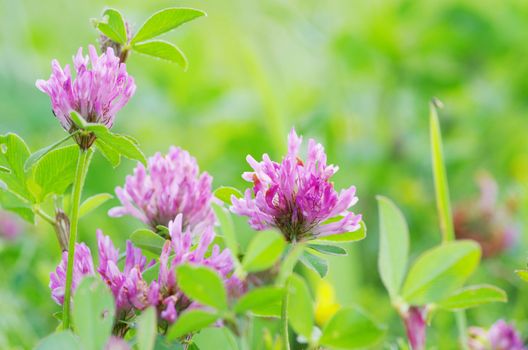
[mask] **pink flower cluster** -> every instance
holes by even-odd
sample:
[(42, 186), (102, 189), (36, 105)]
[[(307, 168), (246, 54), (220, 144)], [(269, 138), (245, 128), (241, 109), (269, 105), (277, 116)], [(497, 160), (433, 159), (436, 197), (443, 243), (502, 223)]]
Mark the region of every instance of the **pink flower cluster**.
[[(64, 129), (70, 132), (75, 129), (70, 113), (76, 110), (87, 122), (101, 123), (109, 127), (113, 125), (116, 113), (125, 106), (134, 93), (136, 88), (133, 78), (127, 74), (125, 63), (120, 63), (119, 57), (115, 56), (113, 49), (109, 47), (103, 55), (98, 56), (96, 49), (90, 44), (88, 56), (84, 56), (80, 47), (73, 60), (76, 78), (72, 78), (69, 64), (62, 69), (57, 59), (52, 61), (52, 73), (48, 81), (38, 80), (36, 84), (37, 88), (49, 95), (54, 113)], [(88, 67), (91, 62), (91, 68)]]
[(514, 326), (505, 322), (504, 320), (499, 320), (490, 327), (487, 331), (478, 327), (471, 327), (469, 330), (469, 336), (468, 345), (469, 349), (474, 350), (528, 350), (528, 348), (524, 344), (521, 336)]
[(183, 217), (182, 221), (184, 228), (189, 227), (193, 230), (197, 229), (201, 231), (214, 223), (215, 217), (210, 205), (212, 199), (211, 184), (213, 179), (205, 172), (200, 174), (196, 159), (186, 151), (176, 147), (171, 147), (168, 154), (164, 156), (158, 153), (149, 159), (147, 169), (140, 163), (135, 169), (133, 175), (127, 176), (125, 186), (116, 188), (116, 193), (123, 206), (111, 209), (109, 215), (115, 217), (126, 215), (131, 215), (139, 219), (154, 229), (159, 225), (167, 226), (169, 222), (181, 213)]
[[(171, 323), (175, 321), (181, 312), (190, 308), (200, 307), (199, 304), (187, 298), (177, 287), (175, 268), (182, 264), (191, 264), (209, 267), (218, 273), (224, 280), (227, 289), (232, 296), (242, 292), (243, 285), (233, 274), (234, 266), (230, 252), (226, 249), (222, 251), (218, 245), (211, 245), (215, 235), (212, 225), (208, 227), (204, 233), (198, 235), (188, 227), (184, 229), (182, 225), (182, 213), (168, 224), (171, 239), (166, 241), (159, 259), (159, 274), (157, 279), (150, 282), (146, 280), (143, 275), (146, 270), (153, 265), (154, 261), (148, 264), (140, 249), (134, 247), (131, 242), (127, 240), (126, 255), (123, 269), (119, 268), (119, 253), (109, 237), (104, 235), (101, 231), (97, 231), (99, 262), (97, 272), (109, 287), (114, 295), (118, 311), (141, 310), (154, 305), (160, 313), (161, 317)], [(76, 244), (73, 285), (74, 290), (83, 276), (95, 274), (93, 266), (93, 260), (89, 249), (84, 243)], [(60, 264), (51, 276), (50, 286), (53, 298), (58, 304), (62, 304), (64, 300), (65, 272), (67, 264), (67, 253), (64, 253)], [(192, 246), (194, 241), (198, 242), (196, 247)]]
[[(126, 244), (126, 255), (123, 268), (119, 268), (119, 252), (108, 236), (103, 235), (101, 231), (97, 232), (99, 263), (97, 272), (110, 288), (115, 298), (118, 311), (141, 310), (153, 305), (158, 309), (160, 317), (170, 322), (174, 322), (182, 311), (201, 306), (188, 298), (178, 288), (175, 270), (180, 264), (189, 264), (209, 267), (221, 276), (230, 295), (239, 295), (243, 290), (243, 284), (233, 275), (234, 263), (229, 249), (221, 250), (213, 241), (215, 237), (214, 227), (215, 217), (210, 205), (212, 200), (211, 185), (211, 177), (203, 172), (200, 176), (196, 160), (183, 150), (173, 147), (167, 156), (156, 155), (149, 159), (149, 165), (146, 170), (141, 164), (135, 170), (133, 176), (127, 177), (125, 188), (115, 190), (124, 206), (112, 209), (110, 214), (114, 216), (129, 214), (137, 217), (154, 228), (158, 225), (167, 225), (169, 236), (160, 254), (157, 280), (146, 280), (144, 273), (156, 262), (147, 263), (139, 248), (134, 247), (129, 240)], [(82, 243), (76, 245), (74, 269), (73, 289), (77, 286), (80, 279), (87, 274), (94, 274), (93, 261), (89, 248)], [(67, 261), (67, 253), (64, 253), (60, 264), (51, 276), (50, 286), (54, 300), (59, 304), (63, 304)]]
[[(339, 168), (332, 165), (327, 165), (327, 161), (323, 146), (312, 139), (308, 141), (308, 152), (305, 162), (299, 156), (299, 151), (303, 138), (298, 136), (293, 128), (288, 137), (288, 152), (281, 163), (273, 162), (267, 154), (263, 154), (263, 160), (259, 162), (249, 155), (246, 159), (254, 171), (244, 173), (243, 178), (247, 181), (253, 183), (253, 188), (246, 190), (244, 198), (239, 199), (232, 197), (232, 211), (237, 214), (249, 217), (249, 223), (255, 230), (262, 230), (270, 228), (276, 228), (280, 230), (288, 241), (300, 241), (347, 232), (353, 232), (360, 228), (361, 215), (357, 215), (347, 210), (357, 202), (354, 186), (337, 193), (330, 179)], [(335, 222), (329, 223), (324, 222), (332, 218), (336, 218)]]

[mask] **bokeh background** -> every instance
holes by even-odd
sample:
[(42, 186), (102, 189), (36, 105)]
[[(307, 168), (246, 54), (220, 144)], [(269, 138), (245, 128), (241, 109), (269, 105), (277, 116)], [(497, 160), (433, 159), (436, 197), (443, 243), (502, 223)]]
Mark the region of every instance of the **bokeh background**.
[[(485, 170), (498, 181), (500, 203), (508, 208), (507, 224), (516, 225), (518, 237), (513, 246), (484, 261), (471, 283), (491, 282), (507, 290), (510, 303), (485, 306), (468, 312), (468, 324), (487, 327), (500, 317), (513, 322), (527, 335), (528, 289), (512, 272), (525, 266), (528, 254), (526, 234), (528, 163), (528, 3), (523, 1), (483, 0), (422, 1), (402, 0), (357, 1), (343, 0), (309, 0), (137, 1), (0, 0), (0, 132), (16, 131), (35, 151), (65, 135), (52, 114), (48, 97), (34, 87), (35, 79), (49, 77), (51, 58), (57, 58), (64, 66), (79, 47), (97, 42), (97, 34), (88, 19), (99, 17), (106, 5), (120, 9), (136, 29), (152, 12), (168, 6), (190, 6), (205, 10), (209, 14), (165, 36), (185, 52), (191, 64), (186, 72), (175, 65), (134, 54), (128, 59), (128, 71), (135, 77), (138, 89), (128, 106), (119, 113), (114, 130), (137, 137), (145, 153), (166, 152), (171, 144), (183, 147), (196, 157), (202, 169), (214, 176), (214, 186), (227, 185), (243, 189), (246, 185), (239, 175), (248, 168), (245, 156), (267, 153), (277, 160), (284, 153), (287, 133), (293, 127), (306, 138), (313, 137), (325, 145), (330, 162), (341, 167), (334, 179), (337, 189), (356, 184), (360, 200), (355, 211), (363, 213), (369, 229), (367, 239), (350, 247), (350, 256), (333, 258), (327, 280), (334, 286), (338, 301), (343, 305), (358, 304), (390, 327), (386, 343), (393, 343), (404, 334), (398, 317), (392, 309), (377, 272), (378, 221), (375, 196), (380, 193), (393, 199), (402, 209), (410, 224), (412, 257), (440, 242), (429, 153), (428, 104), (433, 95), (444, 101), (445, 108), (440, 112), (452, 201), (466, 205), (480, 194), (474, 176)], [(49, 274), (61, 257), (53, 232), (44, 222), (35, 227), (24, 226), (18, 238), (0, 240), (0, 349), (29, 348), (58, 325), (52, 314), (60, 309), (49, 296)], [(95, 250), (95, 229), (101, 228), (124, 246), (124, 240), (141, 224), (133, 219), (108, 219), (106, 211), (118, 203), (114, 199), (82, 221), (79, 236)], [(100, 156), (96, 156), (88, 177), (85, 195), (114, 191), (135, 165), (127, 160), (115, 170)], [(455, 349), (456, 327), (452, 314), (438, 312), (429, 331), (429, 346), (439, 349)], [(250, 234), (244, 219), (235, 220), (242, 242), (246, 242)]]

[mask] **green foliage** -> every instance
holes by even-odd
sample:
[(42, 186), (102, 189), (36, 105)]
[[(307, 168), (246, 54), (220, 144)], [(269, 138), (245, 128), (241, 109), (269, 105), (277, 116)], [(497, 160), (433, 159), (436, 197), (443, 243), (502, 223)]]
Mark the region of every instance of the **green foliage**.
[(10, 211), (18, 215), (32, 225), (34, 222), (34, 214), (32, 209), (30, 205), (25, 201), (16, 195), (1, 188), (0, 189), (0, 206), (5, 210)]
[(312, 249), (322, 254), (331, 255), (343, 256), (347, 254), (346, 250), (340, 247), (332, 245), (324, 244), (308, 244), (308, 248)]
[(424, 253), (417, 258), (410, 270), (405, 281), (402, 292), (402, 297), (409, 303), (413, 305), (422, 305), (439, 301), (449, 296), (453, 292), (464, 284), (467, 279), (474, 271), (478, 265), (480, 258), (480, 248), (478, 244), (473, 241), (454, 241), (442, 245), (429, 250)]
[(52, 334), (42, 339), (36, 347), (36, 350), (81, 350), (82, 347), (77, 337), (70, 331), (66, 330), (67, 331), (60, 331)]
[(176, 322), (168, 329), (167, 336), (168, 340), (174, 340), (187, 334), (201, 330), (201, 329), (210, 325), (218, 319), (218, 315), (199, 309), (189, 310), (180, 315)]
[(109, 145), (99, 139), (98, 138), (95, 142), (96, 149), (100, 151), (104, 158), (115, 168), (120, 165), (121, 158), (120, 153), (113, 148)]
[(507, 302), (507, 294), (501, 289), (491, 285), (477, 285), (473, 286), (469, 286), (461, 289), (455, 292), (447, 298), (439, 302), (438, 306), (442, 308), (454, 311), (467, 309), (489, 303), (498, 302)]
[(105, 158), (111, 162), (113, 166), (116, 166), (116, 158), (115, 153), (130, 159), (139, 161), (146, 165), (147, 161), (143, 153), (140, 149), (136, 141), (127, 136), (110, 132), (106, 126), (99, 124), (90, 124), (85, 126), (85, 130), (93, 133), (97, 136), (98, 145), (104, 144), (103, 146)]
[(31, 200), (31, 196), (26, 185), (26, 174), (23, 166), (30, 155), (29, 149), (23, 140), (17, 134), (10, 133), (0, 136), (0, 164), (10, 170), (9, 172), (0, 172), (0, 180), (4, 182), (9, 190), (19, 196), (27, 200)]
[[(354, 242), (362, 240), (366, 237), (367, 230), (366, 225), (362, 220), (359, 225), (361, 225), (359, 229), (355, 231), (326, 236), (318, 238), (318, 240), (336, 242)], [(331, 219), (324, 223), (329, 223), (338, 221), (342, 217), (337, 217), (332, 219)]]
[(519, 278), (521, 278), (523, 281), (528, 282), (528, 270), (516, 270), (515, 272)]
[(248, 272), (252, 272), (261, 271), (270, 268), (278, 260), (282, 253), (286, 244), (282, 235), (277, 232), (272, 230), (269, 230), (256, 233), (255, 237), (252, 239), (242, 262), (242, 267)]
[(226, 311), (228, 307), (227, 300), (227, 294), (222, 280), (216, 271), (206, 267), (197, 267), (189, 265), (181, 265), (176, 268), (176, 275), (179, 288), (190, 298), (199, 302), (202, 304), (210, 306), (222, 311)]
[(55, 149), (65, 142), (71, 139), (73, 135), (74, 134), (68, 134), (67, 136), (51, 145), (50, 145), (39, 150), (33, 153), (29, 156), (25, 162), (24, 167), (24, 169), (26, 172), (30, 170), (35, 164), (39, 162), (39, 160), (49, 152)]
[(79, 147), (75, 144), (50, 151), (43, 155), (33, 168), (34, 178), (31, 189), (38, 202), (43, 202), (46, 197), (51, 194), (63, 194), (72, 183), (74, 179), (77, 162), (79, 155)]
[(287, 292), (289, 295), (288, 310), (287, 308), (289, 322), (291, 326), (297, 333), (302, 335), (308, 339), (311, 339), (314, 325), (314, 313), (312, 297), (311, 297), (310, 292), (306, 283), (299, 275), (293, 274), (287, 283)]
[(214, 196), (224, 202), (225, 204), (230, 205), (232, 204), (231, 197), (231, 196), (235, 196), (237, 198), (242, 198), (243, 194), (237, 189), (232, 187), (224, 186), (222, 186), (217, 188), (214, 192)]
[(237, 259), (239, 251), (239, 246), (235, 232), (233, 222), (229, 211), (218, 205), (213, 203), (212, 206), (216, 216), (220, 224), (220, 228), (223, 235), (223, 238), (227, 247), (231, 252), (234, 258)]
[(205, 15), (205, 13), (199, 10), (188, 8), (178, 8), (168, 8), (157, 12), (146, 20), (144, 24), (140, 27), (135, 35), (131, 40), (131, 44), (140, 43), (158, 36), (174, 29), (181, 25), (194, 19)]
[(130, 234), (130, 239), (134, 245), (138, 247), (159, 255), (161, 252), (166, 240), (154, 232), (150, 230), (146, 229), (139, 229)]
[(325, 277), (328, 271), (328, 262), (323, 258), (317, 255), (311, 253), (305, 250), (300, 257), (300, 261), (307, 267), (317, 273), (321, 278)]
[(380, 224), (378, 269), (381, 279), (391, 298), (395, 298), (399, 293), (406, 271), (409, 248), (409, 234), (407, 224), (403, 215), (393, 202), (383, 196), (378, 196), (379, 216)]
[(280, 314), (282, 298), (284, 294), (284, 289), (282, 288), (271, 286), (267, 286), (254, 289), (246, 293), (238, 300), (233, 309), (238, 313), (243, 313), (249, 311), (255, 315), (264, 316), (274, 316), (278, 317)]
[(105, 203), (109, 200), (113, 198), (113, 195), (106, 193), (99, 193), (101, 194), (94, 195), (86, 199), (81, 205), (79, 209), (79, 216), (80, 218), (87, 215)]
[(103, 16), (107, 18), (105, 22), (98, 22), (96, 25), (98, 30), (115, 42), (122, 44), (127, 44), (127, 33), (124, 19), (121, 13), (117, 10), (111, 8), (104, 10)]
[(114, 319), (115, 309), (115, 304), (113, 296), (111, 292), (103, 281), (96, 277), (84, 277), (76, 289), (73, 298), (73, 319), (76, 331), (85, 350), (98, 350), (103, 349), (111, 334)]
[(373, 346), (381, 340), (385, 333), (384, 329), (362, 313), (355, 309), (351, 308), (343, 308), (336, 313), (325, 326), (320, 340), (320, 344), (333, 348), (346, 349), (358, 349)]
[(453, 222), (449, 194), (449, 189), (445, 167), (442, 144), (442, 139), (439, 120), (436, 109), (437, 104), (442, 104), (437, 100), (432, 100), (430, 108), (430, 128), (431, 150), (433, 169), (433, 175), (435, 187), (437, 208), (440, 222), (440, 226), (444, 243), (454, 239)]
[(149, 307), (141, 313), (137, 320), (137, 346), (138, 350), (153, 350), (154, 348), (157, 332), (157, 310), (153, 307)]
[(212, 349), (238, 350), (237, 340), (233, 334), (230, 330), (224, 327), (221, 328), (217, 327), (210, 327), (202, 330), (197, 334), (193, 338), (193, 345), (196, 345), (198, 349), (207, 350)]
[(153, 40), (134, 44), (133, 47), (134, 51), (150, 56), (165, 60), (180, 65), (185, 71), (188, 66), (188, 61), (184, 54), (178, 47), (173, 44), (166, 41), (160, 40)]

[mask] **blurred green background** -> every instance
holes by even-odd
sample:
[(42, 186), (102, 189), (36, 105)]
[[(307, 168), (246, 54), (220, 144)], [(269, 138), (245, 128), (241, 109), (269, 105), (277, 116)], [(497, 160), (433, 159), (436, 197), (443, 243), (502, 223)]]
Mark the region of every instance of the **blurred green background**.
[[(525, 266), (528, 243), (524, 235), (527, 202), (528, 160), (526, 131), (528, 127), (528, 2), (492, 0), (401, 1), (302, 0), (138, 1), (0, 0), (0, 133), (13, 131), (25, 138), (33, 151), (49, 144), (65, 135), (51, 112), (49, 98), (34, 87), (35, 79), (49, 77), (51, 58), (57, 58), (64, 66), (79, 47), (96, 42), (97, 34), (88, 19), (99, 17), (106, 5), (121, 9), (135, 29), (152, 13), (167, 6), (190, 6), (204, 10), (209, 14), (165, 36), (185, 51), (190, 63), (187, 73), (175, 65), (134, 54), (127, 60), (128, 71), (136, 78), (137, 92), (129, 104), (119, 113), (114, 130), (137, 137), (148, 156), (176, 144), (193, 153), (203, 170), (214, 176), (214, 186), (225, 185), (246, 188), (240, 174), (249, 168), (244, 156), (268, 153), (276, 160), (284, 153), (287, 133), (293, 125), (305, 138), (314, 137), (326, 147), (329, 161), (341, 167), (334, 179), (338, 189), (355, 183), (360, 200), (355, 211), (363, 213), (369, 230), (366, 240), (351, 246), (351, 255), (332, 259), (328, 280), (335, 286), (339, 303), (360, 305), (390, 327), (386, 343), (393, 343), (404, 334), (398, 317), (392, 309), (377, 272), (378, 227), (375, 194), (386, 194), (401, 207), (410, 225), (412, 257), (441, 241), (435, 209), (428, 136), (428, 103), (434, 95), (446, 104), (441, 116), (447, 167), (454, 204), (479, 196), (474, 177), (479, 170), (486, 170), (497, 180), (502, 198), (515, 197), (521, 234), (517, 245), (495, 258), (484, 261), (472, 282), (492, 282), (508, 290), (510, 303), (485, 306), (468, 313), (468, 324), (487, 327), (500, 317), (513, 321), (528, 335), (528, 288), (514, 276), (513, 270)], [(52, 331), (58, 324), (51, 315), (60, 309), (49, 296), (49, 273), (59, 261), (60, 253), (53, 231), (44, 223), (34, 228), (26, 227), (18, 240), (1, 242), (0, 261), (3, 276), (0, 280), (0, 349), (31, 348), (39, 338)], [(95, 230), (100, 227), (123, 247), (125, 239), (140, 223), (132, 219), (109, 219), (105, 211), (118, 203), (114, 199), (82, 221), (79, 236), (95, 250)], [(85, 195), (109, 192), (122, 183), (135, 164), (127, 160), (115, 170), (97, 155), (88, 176)], [(452, 314), (438, 313), (429, 331), (430, 348), (455, 349), (456, 329)], [(243, 241), (248, 231), (244, 219), (235, 220)]]

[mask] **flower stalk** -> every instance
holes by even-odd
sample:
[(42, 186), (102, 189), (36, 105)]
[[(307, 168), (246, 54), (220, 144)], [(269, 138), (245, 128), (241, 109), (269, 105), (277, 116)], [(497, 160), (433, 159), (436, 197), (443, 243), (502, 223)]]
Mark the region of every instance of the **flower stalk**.
[(63, 325), (64, 329), (70, 328), (71, 291), (72, 287), (75, 246), (77, 236), (80, 202), (81, 197), (86, 175), (93, 152), (90, 149), (86, 150), (81, 147), (79, 149), (79, 156), (77, 164), (76, 172), (73, 184), (70, 221), (69, 242), (67, 268), (64, 296), (63, 313)]

